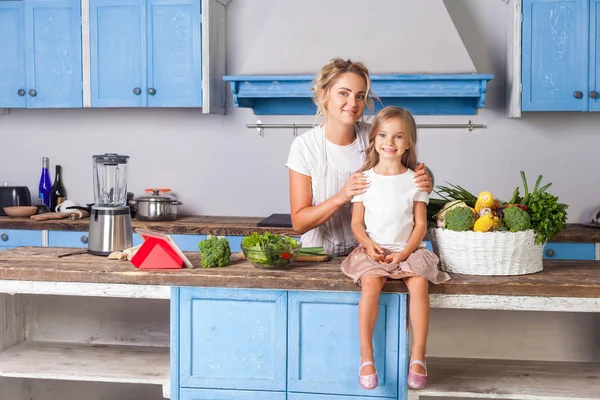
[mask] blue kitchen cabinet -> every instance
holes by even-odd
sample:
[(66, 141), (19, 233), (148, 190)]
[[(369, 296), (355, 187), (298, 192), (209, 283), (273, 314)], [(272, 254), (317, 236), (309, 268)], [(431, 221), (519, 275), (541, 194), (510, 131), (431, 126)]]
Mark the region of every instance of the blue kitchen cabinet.
[(76, 0), (27, 0), (18, 2), (0, 2), (0, 37), (5, 38), (0, 45), (0, 91), (0, 107), (21, 108), (71, 108), (82, 107), (82, 89), (81, 22), (80, 2)]
[(286, 392), (253, 391), (231, 390), (194, 389), (182, 389), (180, 399), (183, 400), (286, 400)]
[(143, 52), (145, 36), (142, 29), (142, 17), (145, 6), (145, 0), (90, 0), (90, 26), (91, 94), (93, 107), (143, 107), (147, 105), (146, 86), (146, 60)]
[(589, 94), (588, 70), (589, 32), (589, 0), (523, 0), (522, 48), (522, 111), (587, 111)]
[(373, 337), (375, 361), (379, 379), (379, 385), (376, 389), (366, 392), (358, 384), (358, 370), (360, 362), (358, 326), (358, 314), (357, 310), (360, 293), (338, 292), (333, 293), (315, 292), (290, 292), (288, 302), (289, 325), (288, 330), (288, 392), (346, 395), (397, 398), (399, 389), (399, 364), (407, 361), (399, 358), (399, 348), (404, 355), (406, 346), (406, 295), (384, 294), (380, 296), (379, 313)]
[(0, 250), (17, 247), (24, 246), (42, 246), (42, 232), (37, 230), (0, 230)]
[(600, 84), (599, 80), (600, 76), (600, 6), (600, 0), (590, 0), (590, 22), (589, 39), (590, 41), (589, 52), (589, 111), (600, 111)]
[(21, 108), (26, 107), (25, 87), (25, 47), (24, 42), (25, 34), (23, 20), (24, 22), (24, 9), (22, 1), (0, 1), (0, 37), (5, 39), (0, 41), (0, 107), (17, 107)]
[(202, 107), (201, 0), (90, 0), (91, 76), (91, 97), (92, 107)]
[(565, 260), (595, 260), (595, 243), (547, 243), (544, 248), (543, 259)]
[(287, 295), (286, 291), (194, 288), (181, 288), (172, 298), (179, 298), (179, 309), (172, 312), (173, 324), (180, 324), (173, 337), (178, 343), (172, 342), (172, 346), (178, 346), (178, 360), (171, 361), (178, 364), (171, 370), (179, 370), (177, 380), (181, 388), (274, 391), (286, 392), (286, 337), (287, 315)]
[(87, 248), (88, 238), (88, 232), (72, 231), (48, 231), (48, 247), (68, 247), (83, 248)]

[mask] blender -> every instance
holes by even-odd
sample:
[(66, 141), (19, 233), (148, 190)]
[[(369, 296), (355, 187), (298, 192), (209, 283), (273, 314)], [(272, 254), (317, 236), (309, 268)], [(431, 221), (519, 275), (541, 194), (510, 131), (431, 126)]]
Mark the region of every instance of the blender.
[(106, 153), (105, 155), (93, 155), (94, 192), (95, 202), (91, 209), (88, 243), (88, 253), (98, 255), (108, 255), (114, 251), (121, 251), (132, 246), (132, 227), (130, 209), (127, 205), (127, 184), (128, 162), (129, 156), (112, 153)]

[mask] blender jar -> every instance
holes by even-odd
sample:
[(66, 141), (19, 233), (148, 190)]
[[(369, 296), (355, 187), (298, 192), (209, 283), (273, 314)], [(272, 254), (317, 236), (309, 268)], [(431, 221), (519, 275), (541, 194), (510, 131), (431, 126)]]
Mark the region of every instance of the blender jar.
[(127, 194), (128, 160), (130, 156), (122, 155), (118, 155), (115, 153), (106, 153), (106, 154), (93, 156), (95, 205), (98, 207), (121, 207), (126, 206)]

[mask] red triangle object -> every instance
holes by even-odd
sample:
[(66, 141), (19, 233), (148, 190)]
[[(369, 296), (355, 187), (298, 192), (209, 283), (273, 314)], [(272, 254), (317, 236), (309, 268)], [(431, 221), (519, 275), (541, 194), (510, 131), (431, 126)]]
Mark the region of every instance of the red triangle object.
[(168, 243), (161, 239), (153, 237), (147, 237), (141, 246), (132, 258), (131, 262), (136, 268), (143, 269), (171, 269), (182, 268), (183, 265), (183, 261), (172, 248)]

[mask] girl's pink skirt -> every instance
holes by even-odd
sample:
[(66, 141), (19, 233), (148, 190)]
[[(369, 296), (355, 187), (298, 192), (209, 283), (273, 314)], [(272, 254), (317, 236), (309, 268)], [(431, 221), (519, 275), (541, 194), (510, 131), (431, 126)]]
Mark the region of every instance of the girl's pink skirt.
[[(448, 274), (438, 269), (439, 259), (434, 253), (424, 248), (420, 248), (414, 251), (405, 261), (394, 264), (380, 263), (368, 255), (365, 248), (360, 244), (356, 249), (352, 251), (342, 263), (341, 268), (342, 272), (351, 278), (360, 285), (362, 277), (366, 274), (371, 276), (386, 277), (392, 279), (400, 279), (409, 277), (420, 276), (435, 284), (439, 284), (451, 279)], [(384, 249), (385, 255), (391, 254), (390, 250)]]

